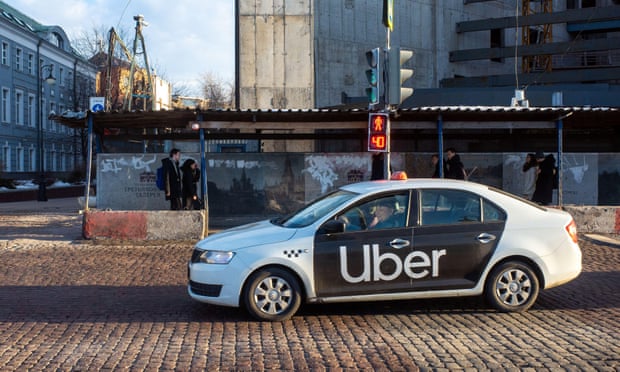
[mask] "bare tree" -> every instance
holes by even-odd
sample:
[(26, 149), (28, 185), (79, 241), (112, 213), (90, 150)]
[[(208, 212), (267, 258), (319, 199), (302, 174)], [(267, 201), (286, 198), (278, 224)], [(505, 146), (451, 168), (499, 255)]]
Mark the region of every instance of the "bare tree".
[(172, 82), (172, 95), (175, 96), (181, 96), (185, 97), (194, 95), (193, 94), (193, 88), (189, 85), (185, 83), (181, 82)]
[[(86, 59), (90, 59), (91, 58), (99, 53), (106, 53), (108, 52), (110, 32), (110, 27), (101, 25), (99, 26), (95, 26), (90, 30), (85, 30), (72, 37), (71, 36), (73, 49), (81, 56)], [(126, 45), (130, 46), (128, 34), (127, 30), (122, 29), (120, 30), (115, 30), (116, 32)], [(116, 48), (114, 57), (126, 60), (126, 57), (121, 48)]]
[(207, 101), (209, 109), (222, 108), (230, 108), (232, 105), (232, 83), (224, 81), (221, 77), (211, 72), (207, 72), (202, 75), (200, 79), (200, 83), (203, 96)]

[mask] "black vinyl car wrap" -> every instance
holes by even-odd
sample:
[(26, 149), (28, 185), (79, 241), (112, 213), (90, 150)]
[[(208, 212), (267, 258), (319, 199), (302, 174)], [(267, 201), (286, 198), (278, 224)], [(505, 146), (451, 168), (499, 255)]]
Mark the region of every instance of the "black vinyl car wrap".
[[(444, 226), (411, 227), (350, 233), (320, 234), (315, 235), (314, 250), (315, 289), (318, 297), (362, 295), (434, 290), (467, 289), (475, 286), (495, 249), (503, 231), (504, 223), (470, 223), (462, 225)], [(481, 234), (493, 235), (496, 239), (483, 243), (478, 239)]]

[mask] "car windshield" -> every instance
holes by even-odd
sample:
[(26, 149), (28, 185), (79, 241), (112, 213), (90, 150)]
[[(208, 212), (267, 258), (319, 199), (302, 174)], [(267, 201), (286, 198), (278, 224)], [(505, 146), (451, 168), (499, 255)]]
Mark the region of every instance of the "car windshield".
[(338, 190), (325, 195), (313, 201), (298, 211), (288, 216), (272, 221), (274, 223), (286, 227), (296, 228), (310, 225), (333, 211), (357, 195), (357, 194), (348, 191)]

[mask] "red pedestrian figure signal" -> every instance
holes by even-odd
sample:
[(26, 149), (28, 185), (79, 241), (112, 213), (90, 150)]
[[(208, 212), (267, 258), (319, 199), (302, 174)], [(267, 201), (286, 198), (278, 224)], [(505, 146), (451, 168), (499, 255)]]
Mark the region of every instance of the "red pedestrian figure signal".
[(388, 144), (388, 131), (389, 115), (385, 113), (372, 113), (369, 115), (368, 136), (368, 151), (387, 152)]

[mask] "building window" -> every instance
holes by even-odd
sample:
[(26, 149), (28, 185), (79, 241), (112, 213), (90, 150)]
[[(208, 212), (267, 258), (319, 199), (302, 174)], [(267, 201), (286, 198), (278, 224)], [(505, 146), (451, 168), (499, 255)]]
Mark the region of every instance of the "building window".
[(61, 35), (57, 33), (53, 33), (51, 36), (51, 40), (49, 40), (59, 48), (62, 49), (64, 49), (64, 40)]
[(31, 53), (28, 54), (27, 67), (29, 74), (34, 75), (34, 55)]
[(61, 66), (59, 69), (59, 73), (58, 78), (60, 86), (65, 86), (64, 77), (64, 70)]
[[(65, 111), (65, 107), (63, 104), (59, 104), (58, 113), (56, 114), (61, 115)], [(59, 132), (63, 133), (66, 132), (66, 127), (63, 125), (58, 125), (59, 131)]]
[(67, 154), (63, 151), (60, 156), (60, 171), (66, 171), (66, 164)]
[(1, 106), (2, 110), (1, 115), (1, 122), (6, 123), (10, 122), (10, 90), (7, 88), (2, 88), (2, 95), (1, 93), (2, 99)]
[(27, 107), (28, 119), (28, 125), (31, 127), (35, 127), (36, 123), (36, 110), (35, 97), (33, 94), (29, 94), (28, 99)]
[(596, 7), (596, 0), (581, 0), (581, 7), (584, 8)]
[(23, 100), (24, 96), (22, 91), (16, 90), (15, 97), (15, 108), (16, 120), (15, 120), (17, 124), (22, 125), (24, 124), (24, 112), (23, 108), (24, 103)]
[(17, 171), (23, 172), (24, 170), (24, 152), (22, 147), (21, 146), (16, 148)]
[(51, 154), (50, 163), (51, 161), (51, 171), (57, 171), (57, 153), (55, 149), (52, 149)]
[(30, 167), (30, 171), (36, 171), (36, 153), (34, 149), (32, 147), (28, 149), (28, 155)]
[(23, 69), (22, 63), (23, 63), (22, 49), (21, 48), (17, 48), (16, 50), (15, 59), (15, 67), (17, 71), (22, 71)]
[[(490, 48), (500, 48), (504, 47), (504, 34), (503, 29), (493, 29), (491, 30), (490, 31)], [(503, 62), (503, 58), (491, 58), (491, 61), (496, 62)]]
[(3, 148), (3, 160), (4, 170), (7, 171), (11, 171), (11, 156), (10, 147), (7, 145), (6, 144)]
[(9, 44), (6, 42), (2, 42), (1, 53), (1, 61), (3, 65), (9, 65)]

